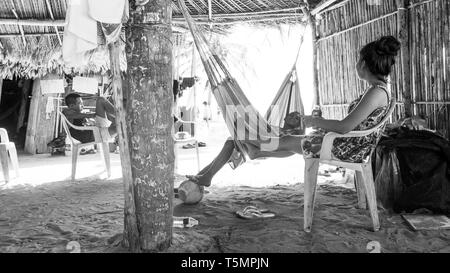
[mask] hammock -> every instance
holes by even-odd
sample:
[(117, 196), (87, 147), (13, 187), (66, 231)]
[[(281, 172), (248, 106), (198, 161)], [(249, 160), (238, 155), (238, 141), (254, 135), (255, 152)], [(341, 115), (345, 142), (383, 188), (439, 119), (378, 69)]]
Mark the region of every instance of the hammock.
[(262, 142), (279, 137), (279, 129), (283, 124), (284, 118), (288, 113), (296, 111), (303, 115), (304, 111), (303, 104), (301, 99), (297, 73), (295, 64), (284, 80), (270, 107), (263, 117), (252, 105), (235, 79), (234, 79), (218, 56), (210, 46), (206, 38), (191, 17), (183, 0), (179, 0), (179, 6), (191, 32), (196, 47), (198, 51), (206, 73), (211, 85), (212, 92), (216, 99), (226, 123), (227, 127), (231, 134), (235, 143), (235, 151), (232, 157), (231, 167), (235, 168), (245, 161), (246, 150), (243, 145), (243, 141), (260, 147)]

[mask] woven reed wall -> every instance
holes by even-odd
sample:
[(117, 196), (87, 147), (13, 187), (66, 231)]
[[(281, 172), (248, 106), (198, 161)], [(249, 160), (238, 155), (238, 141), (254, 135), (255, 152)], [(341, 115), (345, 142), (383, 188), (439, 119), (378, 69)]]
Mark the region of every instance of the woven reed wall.
[[(338, 8), (325, 12), (318, 21), (317, 34), (319, 38), (317, 45), (318, 71), (320, 102), (325, 117), (339, 119), (344, 117), (347, 113), (349, 103), (363, 93), (367, 85), (358, 79), (355, 68), (360, 49), (366, 44), (384, 35), (392, 35), (398, 37), (398, 8), (395, 0), (350, 0)], [(450, 2), (438, 0), (412, 0), (407, 10), (410, 16), (409, 29), (409, 45), (410, 49), (409, 60), (411, 64), (411, 92), (413, 103), (413, 115), (422, 115), (426, 118), (431, 129), (436, 129), (442, 132), (445, 137), (450, 138), (450, 47), (449, 34)], [(394, 114), (394, 121), (404, 116), (403, 99), (401, 80), (402, 75), (401, 58), (399, 54), (393, 73), (391, 74), (392, 92), (399, 103)]]
[(443, 133), (446, 137), (450, 139), (450, 31), (449, 27), (450, 23), (450, 1), (435, 0), (424, 4), (415, 5), (424, 1), (412, 0), (412, 7), (409, 11), (411, 20), (410, 37), (411, 58), (412, 82), (411, 86), (412, 98), (416, 102), (413, 106), (414, 114), (426, 117), (430, 127)]

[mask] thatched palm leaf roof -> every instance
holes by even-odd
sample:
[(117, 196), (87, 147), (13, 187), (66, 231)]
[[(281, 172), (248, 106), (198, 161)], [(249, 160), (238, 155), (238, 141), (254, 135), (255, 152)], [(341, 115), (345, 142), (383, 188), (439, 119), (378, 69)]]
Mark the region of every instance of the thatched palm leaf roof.
[[(47, 73), (51, 71), (59, 74), (70, 68), (64, 67), (61, 56), (61, 42), (67, 8), (66, 0), (1, 0), (0, 5), (0, 77), (10, 78), (14, 75), (33, 78)], [(250, 21), (256, 23), (276, 22), (290, 20), (298, 23), (301, 12), (300, 8), (303, 4), (304, 0), (185, 0), (190, 11), (196, 21), (206, 26), (231, 24), (232, 23)], [(91, 58), (87, 58), (86, 67), (75, 69), (80, 72), (103, 72), (108, 69), (108, 59), (104, 49), (91, 54)], [(173, 0), (173, 25), (183, 27), (184, 21), (175, 0)], [(309, 5), (314, 8), (321, 0), (308, 0)], [(328, 2), (331, 0), (324, 0), (321, 2)], [(15, 20), (28, 20), (19, 22)], [(211, 6), (207, 6), (210, 1)]]

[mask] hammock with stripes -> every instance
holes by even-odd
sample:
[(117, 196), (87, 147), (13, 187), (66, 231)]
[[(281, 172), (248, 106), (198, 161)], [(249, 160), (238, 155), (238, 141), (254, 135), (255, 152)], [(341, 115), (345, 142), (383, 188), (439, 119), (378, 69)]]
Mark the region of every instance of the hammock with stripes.
[(191, 32), (194, 42), (199, 54), (206, 73), (211, 85), (212, 92), (220, 108), (228, 129), (230, 132), (235, 144), (235, 150), (229, 164), (235, 168), (245, 161), (246, 148), (243, 145), (244, 142), (260, 147), (262, 141), (270, 141), (271, 138), (279, 137), (279, 130), (283, 125), (285, 116), (292, 112), (298, 112), (303, 116), (304, 110), (300, 92), (297, 73), (295, 64), (285, 78), (269, 108), (263, 117), (252, 105), (236, 81), (229, 72), (225, 65), (211, 47), (210, 47), (206, 38), (195, 23), (188, 10), (183, 0), (179, 0), (179, 6)]

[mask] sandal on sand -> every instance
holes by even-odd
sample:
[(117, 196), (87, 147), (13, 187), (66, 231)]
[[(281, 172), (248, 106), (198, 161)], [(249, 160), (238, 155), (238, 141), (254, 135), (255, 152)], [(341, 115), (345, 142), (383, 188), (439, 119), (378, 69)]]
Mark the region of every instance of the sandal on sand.
[(80, 151), (80, 155), (95, 154), (96, 154), (95, 150), (94, 149), (84, 150), (83, 149)]
[(264, 209), (259, 209), (256, 207), (252, 206), (248, 206), (241, 211), (237, 211), (236, 214), (239, 217), (245, 219), (265, 218), (270, 218), (275, 217), (275, 214), (267, 212), (270, 210)]
[(191, 149), (195, 148), (195, 145), (191, 144), (185, 144), (187, 145), (183, 145), (182, 148), (185, 149)]

